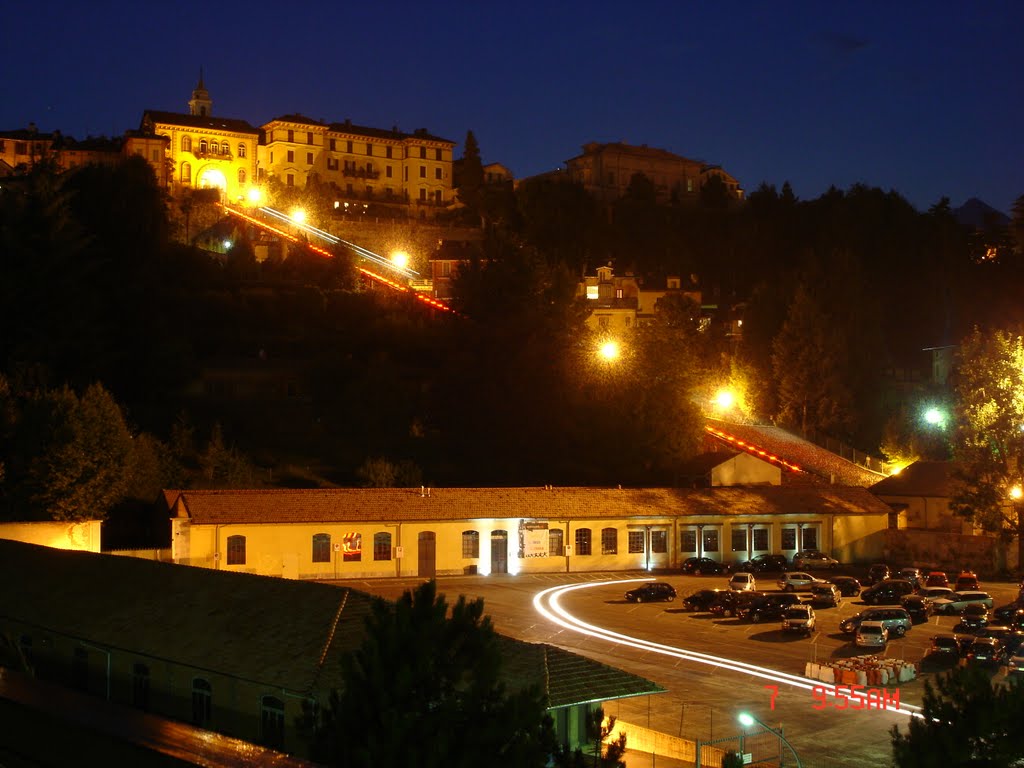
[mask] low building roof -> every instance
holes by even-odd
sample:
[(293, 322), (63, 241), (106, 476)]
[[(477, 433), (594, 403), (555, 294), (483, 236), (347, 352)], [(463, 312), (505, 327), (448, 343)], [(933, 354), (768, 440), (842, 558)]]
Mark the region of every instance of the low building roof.
[[(341, 688), (340, 656), (361, 646), (366, 631), (365, 620), (377, 598), (350, 588), (149, 561), (128, 557), (62, 550), (0, 539), (0, 581), (20, 585), (3, 599), (2, 616), (53, 633), (73, 637), (100, 648), (114, 648), (161, 660), (305, 694)], [(503, 677), (512, 691), (534, 684), (547, 694), (550, 707), (664, 692), (656, 683), (560, 649), (499, 636), (505, 661)]]
[(902, 496), (948, 498), (952, 495), (955, 482), (956, 463), (949, 461), (936, 461), (920, 460), (906, 467), (898, 474), (890, 476), (871, 486), (870, 491), (879, 496)]
[(197, 525), (466, 520), (500, 518), (524, 518), (566, 520), (589, 520), (619, 518), (755, 515), (761, 517), (784, 514), (814, 515), (831, 514), (887, 514), (890, 508), (865, 488), (837, 486), (735, 486), (704, 489), (655, 488), (651, 489), (557, 487), (515, 488), (448, 488), (193, 490), (164, 492), (163, 499), (176, 498), (170, 506), (175, 515), (187, 517)]
[(247, 133), (259, 135), (261, 131), (244, 120), (205, 115), (206, 116), (153, 110), (146, 110), (143, 116), (143, 131), (148, 123), (158, 123), (202, 129), (216, 130), (237, 133)]

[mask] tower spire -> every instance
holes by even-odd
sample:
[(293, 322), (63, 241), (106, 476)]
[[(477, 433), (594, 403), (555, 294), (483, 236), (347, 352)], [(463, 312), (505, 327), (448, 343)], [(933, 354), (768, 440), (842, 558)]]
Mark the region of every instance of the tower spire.
[(193, 91), (191, 100), (188, 102), (191, 115), (202, 116), (210, 116), (212, 113), (212, 101), (205, 87), (203, 69), (201, 66), (197, 85)]

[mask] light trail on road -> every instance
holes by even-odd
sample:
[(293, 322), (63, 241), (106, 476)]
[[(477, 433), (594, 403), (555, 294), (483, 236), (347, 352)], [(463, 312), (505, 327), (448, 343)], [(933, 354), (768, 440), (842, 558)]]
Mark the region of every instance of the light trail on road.
[[(591, 582), (553, 587), (541, 591), (534, 596), (533, 603), (535, 610), (550, 621), (568, 630), (606, 641), (679, 659), (707, 665), (724, 670), (757, 677), (777, 685), (810, 691), (822, 691), (836, 698), (836, 687), (803, 677), (736, 660), (662, 644), (633, 637), (587, 623), (570, 614), (561, 604), (561, 598), (568, 593), (581, 589), (638, 582), (653, 581), (652, 577), (622, 580)], [(884, 710), (921, 718), (921, 707), (908, 704), (902, 704), (898, 707)], [(869, 700), (865, 692), (849, 690), (847, 686), (838, 686), (843, 690), (842, 697), (859, 698), (866, 705)]]

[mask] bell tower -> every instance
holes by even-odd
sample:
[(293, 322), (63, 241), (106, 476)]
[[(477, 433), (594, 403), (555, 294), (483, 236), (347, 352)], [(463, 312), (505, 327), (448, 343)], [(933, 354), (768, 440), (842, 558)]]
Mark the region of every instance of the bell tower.
[(194, 116), (212, 116), (212, 101), (204, 85), (202, 69), (201, 69), (198, 82), (192, 93), (192, 97), (188, 103), (190, 114)]

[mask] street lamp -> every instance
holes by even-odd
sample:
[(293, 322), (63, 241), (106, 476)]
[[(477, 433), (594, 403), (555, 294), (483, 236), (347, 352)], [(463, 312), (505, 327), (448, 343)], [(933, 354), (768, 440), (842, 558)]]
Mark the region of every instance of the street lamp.
[(930, 407), (924, 412), (923, 417), (926, 423), (932, 426), (940, 429), (944, 429), (947, 417), (943, 411), (935, 407)]
[[(775, 735), (789, 748), (796, 762), (797, 768), (802, 768), (802, 764), (799, 757), (792, 745), (785, 737), (781, 729), (773, 729), (757, 718), (748, 712), (740, 712), (737, 716), (738, 722), (745, 728), (750, 728), (756, 724)], [(782, 762), (780, 754), (780, 766)]]
[(602, 343), (598, 350), (598, 353), (603, 360), (610, 363), (618, 359), (621, 353), (619, 345), (617, 342), (610, 340)]

